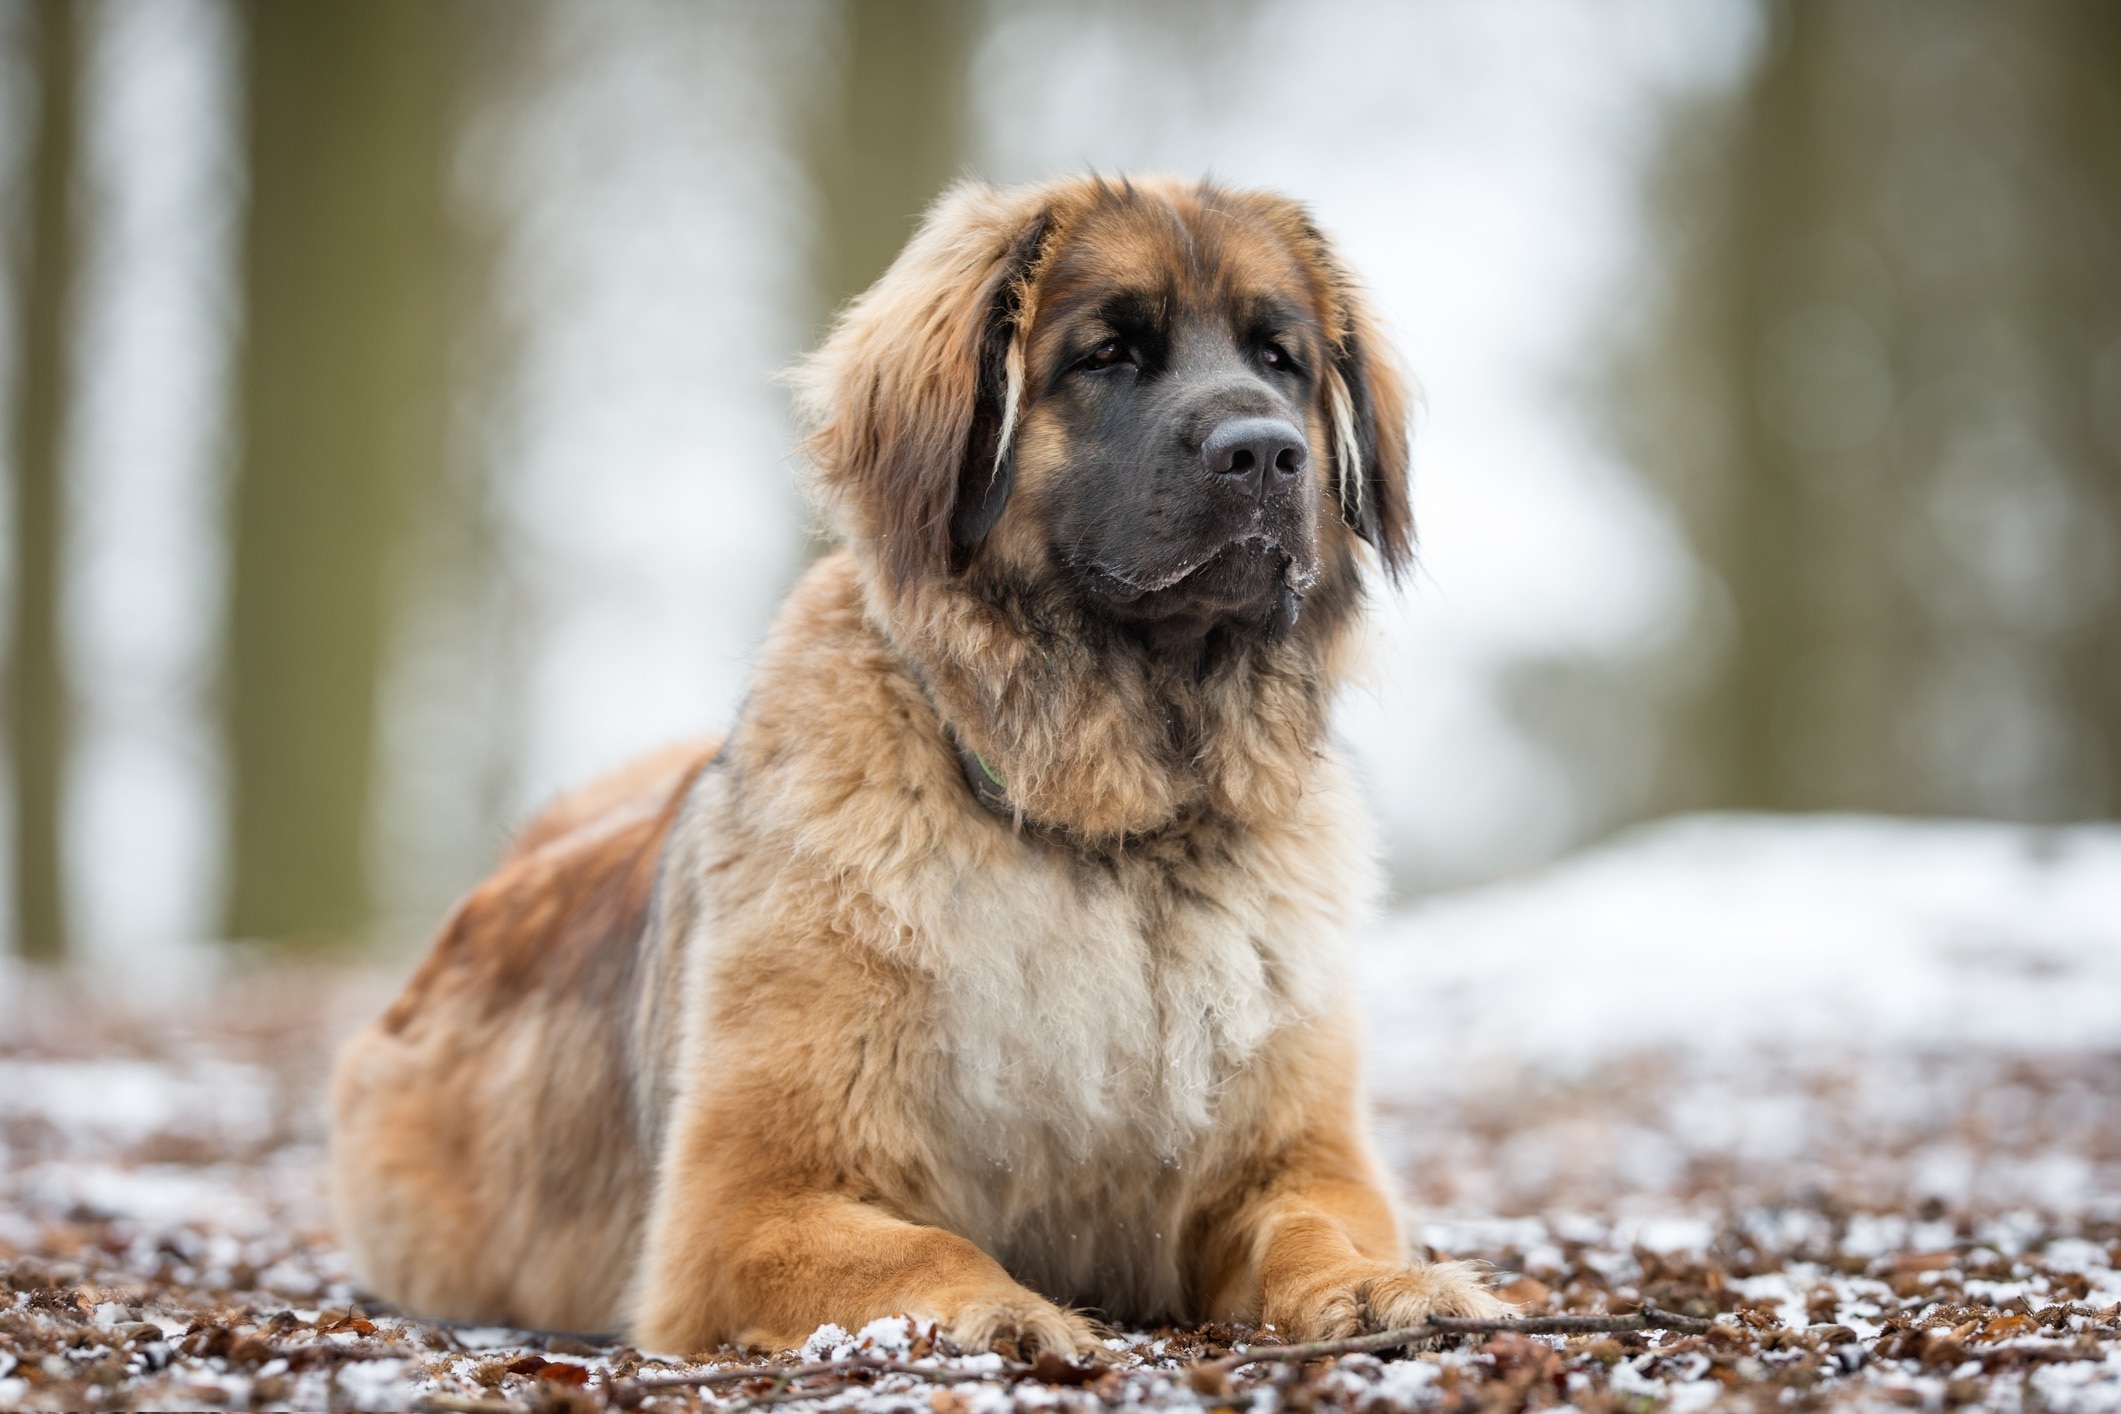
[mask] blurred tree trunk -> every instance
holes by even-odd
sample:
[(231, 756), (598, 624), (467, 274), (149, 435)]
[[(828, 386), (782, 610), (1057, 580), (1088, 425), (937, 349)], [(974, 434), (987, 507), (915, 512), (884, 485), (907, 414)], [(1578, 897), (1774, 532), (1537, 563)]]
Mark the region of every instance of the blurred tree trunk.
[(2062, 158), (2085, 177), (2083, 198), (2065, 235), (2071, 258), (2048, 265), (2042, 312), (2056, 360), (2056, 383), (2083, 510), (2091, 524), (2106, 526), (2104, 603), (2085, 615), (2068, 636), (2068, 691), (2089, 731), (2106, 816), (2121, 815), (2121, 7), (2098, 0), (2079, 0), (2058, 15), (2056, 54), (2065, 68), (2052, 92)]
[(2121, 635), (2121, 506), (2115, 469), (2121, 431), (2101, 445), (2101, 398), (2121, 394), (2121, 326), (2121, 195), (2113, 18), (2091, 0), (2042, 0), (2011, 7), (1801, 0), (1770, 10), (1771, 34), (1760, 69), (1722, 124), (1680, 114), (1664, 207), (1671, 286), (1651, 350), (1626, 374), (1632, 441), (1669, 482), (1721, 594), (1721, 660), (1676, 740), (1673, 804), (1964, 813), (2038, 820), (2112, 813), (2121, 802), (2121, 739), (2114, 649)]
[[(968, 153), (969, 70), (985, 11), (980, 0), (838, 0), (835, 9), (841, 49), (838, 88), (826, 98), (812, 126), (809, 162), (820, 205), (821, 233), (814, 255), (813, 341), (823, 336), (838, 311), (888, 269), (930, 203), (962, 172)], [(831, 546), (822, 527), (812, 527), (806, 548), (813, 557)]]
[(76, 0), (48, 0), (32, 9), (37, 114), (27, 182), (28, 209), (17, 307), (21, 372), (16, 409), (13, 504), (13, 616), (8, 684), (13, 796), (15, 939), (23, 955), (51, 960), (64, 954), (67, 935), (61, 845), (68, 700), (59, 614), (59, 554), (62, 542), (62, 444), (68, 345), (66, 323), (77, 260), (70, 201), (76, 149), (76, 76), (79, 64)]
[(821, 319), (867, 288), (891, 263), (934, 198), (961, 174), (968, 155), (969, 71), (985, 12), (978, 0), (840, 0), (843, 57), (838, 99), (819, 126), (812, 159), (825, 229), (817, 264)]
[(1734, 320), (1726, 353), (1739, 394), (1734, 411), (1740, 468), (1729, 487), (1716, 557), (1738, 611), (1738, 647), (1717, 708), (1725, 730), (1723, 774), (1733, 802), (1758, 809), (1898, 807), (1892, 724), (1914, 624), (1888, 553), (1895, 497), (1881, 441), (1890, 409), (1879, 329), (1891, 315), (1880, 307), (1862, 191), (1878, 179), (1879, 95), (1834, 86), (1836, 25), (1817, 6), (1800, 4), (1782, 12), (1787, 22), (1755, 84), (1738, 148), (1728, 275)]
[(228, 935), (271, 938), (344, 936), (370, 919), (367, 860), (379, 671), (392, 602), (393, 560), (418, 490), (436, 477), (442, 453), (442, 300), (446, 9), (420, 0), (254, 0), (247, 5), (250, 193), (245, 269), (247, 324), (241, 366), (241, 444), (235, 496), (226, 732), (232, 773)]

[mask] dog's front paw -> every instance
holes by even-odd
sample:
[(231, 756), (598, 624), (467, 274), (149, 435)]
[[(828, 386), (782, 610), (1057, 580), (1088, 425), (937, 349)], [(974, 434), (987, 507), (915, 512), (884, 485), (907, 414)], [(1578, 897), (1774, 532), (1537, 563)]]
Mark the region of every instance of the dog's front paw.
[(941, 1325), (944, 1336), (961, 1351), (972, 1353), (992, 1351), (1008, 1359), (1030, 1363), (1047, 1352), (1065, 1359), (1099, 1348), (1095, 1334), (1088, 1321), (1026, 1291), (1018, 1295), (978, 1297), (961, 1304)]
[(1468, 1262), (1449, 1261), (1391, 1269), (1367, 1281), (1361, 1288), (1366, 1330), (1396, 1329), (1419, 1325), (1432, 1316), (1498, 1318), (1516, 1315), (1517, 1310), (1484, 1287), (1479, 1269)]
[(1488, 1318), (1512, 1316), (1516, 1310), (1486, 1289), (1475, 1266), (1457, 1261), (1408, 1266), (1362, 1261), (1335, 1268), (1280, 1293), (1270, 1293), (1261, 1315), (1285, 1339), (1297, 1341), (1332, 1339), (1422, 1325), (1431, 1315)]

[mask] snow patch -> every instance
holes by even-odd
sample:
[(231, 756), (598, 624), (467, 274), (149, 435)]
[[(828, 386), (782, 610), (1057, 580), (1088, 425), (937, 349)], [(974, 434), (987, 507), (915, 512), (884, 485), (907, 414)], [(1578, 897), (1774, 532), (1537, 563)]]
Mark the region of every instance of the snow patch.
[[(1388, 918), (1358, 941), (1357, 971), (1369, 1009), (1374, 1088), (1385, 1098), (1416, 1096), (1523, 1064), (1576, 1073), (1618, 1053), (1663, 1049), (1732, 1055), (1759, 1049), (1984, 1047), (2050, 1053), (2121, 1047), (2121, 828), (2102, 825), (2059, 827), (1864, 817), (1702, 815), (1656, 823), (1530, 876), (1425, 900)], [(1702, 1118), (1727, 1129), (1737, 1147), (1770, 1155), (1796, 1141), (1788, 1107)], [(2080, 1181), (2065, 1163), (2042, 1181), (2060, 1192)]]

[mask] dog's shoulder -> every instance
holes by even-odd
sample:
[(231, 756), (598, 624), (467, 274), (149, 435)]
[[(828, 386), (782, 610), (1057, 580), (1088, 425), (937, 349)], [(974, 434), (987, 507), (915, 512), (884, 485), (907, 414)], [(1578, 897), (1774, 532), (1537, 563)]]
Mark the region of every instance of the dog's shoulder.
[(870, 891), (889, 896), (896, 882), (940, 864), (961, 868), (987, 863), (1003, 845), (991, 835), (992, 819), (970, 794), (940, 718), (917, 673), (867, 611), (858, 566), (844, 551), (819, 560), (792, 590), (763, 646), (746, 705), (727, 752), (734, 812), (749, 843), (769, 848), (777, 859), (814, 863), (833, 878), (859, 877)]

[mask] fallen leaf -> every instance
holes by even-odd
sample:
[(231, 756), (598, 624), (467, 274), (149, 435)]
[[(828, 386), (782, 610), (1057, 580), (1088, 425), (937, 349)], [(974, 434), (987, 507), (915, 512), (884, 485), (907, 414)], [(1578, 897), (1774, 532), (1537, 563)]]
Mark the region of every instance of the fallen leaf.
[(1186, 1383), (1197, 1393), (1212, 1398), (1229, 1394), (1230, 1388), (1227, 1372), (1218, 1366), (1208, 1363), (1196, 1363), (1185, 1370)]
[(2039, 1329), (2038, 1323), (2023, 1314), (2003, 1314), (1988, 1319), (1980, 1330), (1980, 1337), (1985, 1340), (1998, 1341), (2036, 1333)]
[(1496, 1290), (1495, 1294), (1503, 1300), (1528, 1310), (1535, 1310), (1544, 1306), (1552, 1290), (1545, 1284), (1530, 1276), (1521, 1276)]
[(567, 1387), (578, 1388), (587, 1384), (591, 1373), (587, 1367), (569, 1362), (546, 1362), (536, 1373), (539, 1379)]
[(1956, 1264), (1956, 1254), (1949, 1251), (1925, 1253), (1900, 1253), (1892, 1259), (1892, 1270), (1898, 1273), (1913, 1273), (1937, 1271), (1949, 1269)]
[(1096, 1368), (1071, 1364), (1053, 1351), (1043, 1351), (1037, 1358), (1030, 1371), (1031, 1377), (1044, 1384), (1062, 1386), (1077, 1386), (1085, 1384), (1095, 1378), (1099, 1372)]

